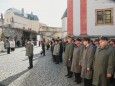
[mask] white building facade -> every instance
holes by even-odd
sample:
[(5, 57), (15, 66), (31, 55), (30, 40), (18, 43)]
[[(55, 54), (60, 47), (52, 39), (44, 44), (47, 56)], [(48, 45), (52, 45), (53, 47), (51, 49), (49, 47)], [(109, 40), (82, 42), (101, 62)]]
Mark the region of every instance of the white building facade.
[(61, 37), (63, 38), (67, 36), (67, 10), (66, 10), (63, 15), (61, 19), (62, 19), (62, 33)]
[(68, 0), (67, 15), (67, 32), (68, 34), (72, 34), (76, 36), (89, 36), (94, 37), (103, 36), (114, 37), (115, 35), (115, 1), (109, 0)]

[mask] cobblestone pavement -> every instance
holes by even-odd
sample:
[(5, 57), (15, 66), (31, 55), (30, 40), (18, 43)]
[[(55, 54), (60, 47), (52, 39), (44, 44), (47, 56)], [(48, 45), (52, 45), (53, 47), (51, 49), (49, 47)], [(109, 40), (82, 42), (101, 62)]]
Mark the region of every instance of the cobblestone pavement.
[[(39, 54), (41, 50), (41, 48), (39, 47), (35, 47), (34, 52), (34, 68), (30, 70), (27, 69), (28, 65), (28, 59), (25, 55), (25, 48), (19, 48), (15, 50), (15, 51), (8, 55), (5, 53), (0, 53), (0, 84), (2, 84), (5, 86), (84, 86), (82, 85), (78, 85), (75, 83), (73, 78), (71, 79), (69, 79), (64, 76), (66, 73), (66, 69), (63, 65), (63, 63), (58, 64), (54, 64), (52, 61), (52, 59), (50, 51), (46, 51), (46, 56), (44, 57)], [(0, 85), (1, 86), (3, 85)]]

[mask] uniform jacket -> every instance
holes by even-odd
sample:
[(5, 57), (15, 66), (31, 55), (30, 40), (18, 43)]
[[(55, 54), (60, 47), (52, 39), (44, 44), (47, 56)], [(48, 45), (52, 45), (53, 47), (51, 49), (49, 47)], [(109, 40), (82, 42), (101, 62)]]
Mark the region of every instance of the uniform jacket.
[(26, 45), (26, 56), (32, 56), (33, 54), (33, 44), (30, 44)]
[(81, 73), (81, 66), (79, 64), (80, 62), (83, 49), (83, 46), (81, 45), (77, 46), (74, 47), (73, 56), (72, 62), (71, 71), (75, 73)]
[(115, 56), (114, 58), (114, 53), (113, 48), (108, 45), (106, 47), (102, 49), (101, 47), (97, 48), (95, 56), (94, 65), (94, 69), (93, 80), (93, 84), (97, 86), (107, 86), (107, 74), (113, 74), (114, 64), (115, 63), (114, 60)]
[[(81, 61), (82, 68), (81, 75), (82, 78), (91, 79), (92, 79), (92, 75), (93, 69), (92, 71), (93, 62), (94, 58), (95, 50), (94, 46), (91, 44), (88, 46), (83, 48), (83, 51)], [(87, 68), (90, 68), (90, 71), (87, 71)]]

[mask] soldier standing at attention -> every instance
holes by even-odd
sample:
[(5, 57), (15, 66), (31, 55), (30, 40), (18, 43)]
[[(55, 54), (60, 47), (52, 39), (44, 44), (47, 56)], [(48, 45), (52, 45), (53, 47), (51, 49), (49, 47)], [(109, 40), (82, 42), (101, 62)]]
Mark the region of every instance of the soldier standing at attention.
[(84, 43), (84, 46), (82, 55), (81, 64), (82, 68), (81, 72), (81, 76), (84, 80), (84, 86), (92, 86), (92, 76), (93, 70), (92, 69), (94, 57), (95, 49), (91, 42), (90, 38), (84, 38), (83, 45)]
[(33, 45), (31, 41), (32, 40), (28, 40), (27, 44), (26, 45), (26, 56), (28, 56), (29, 60), (29, 65), (28, 69), (34, 68), (33, 67)]
[(97, 49), (95, 55), (94, 66), (93, 70), (94, 68), (93, 79), (93, 83), (91, 83), (95, 86), (110, 86), (110, 78), (112, 78), (113, 74), (115, 60), (114, 62), (115, 55), (114, 57), (114, 51), (112, 47), (108, 44), (108, 38), (106, 37), (101, 37), (100, 40), (100, 45)]
[(68, 42), (66, 45), (64, 56), (64, 61), (63, 59), (64, 64), (67, 68), (67, 75), (64, 76), (68, 76), (68, 78), (71, 78), (73, 74), (71, 71), (71, 67), (73, 54), (74, 47), (74, 43), (72, 43), (72, 37), (68, 36), (70, 37), (67, 38)]
[(75, 75), (75, 83), (76, 81), (78, 85), (79, 84), (81, 83), (81, 75), (80, 77), (81, 73), (81, 65), (79, 65), (81, 59), (81, 55), (83, 50), (83, 46), (80, 44), (81, 40), (82, 39), (77, 38), (75, 41), (75, 45), (73, 53), (73, 57), (72, 62), (71, 70)]

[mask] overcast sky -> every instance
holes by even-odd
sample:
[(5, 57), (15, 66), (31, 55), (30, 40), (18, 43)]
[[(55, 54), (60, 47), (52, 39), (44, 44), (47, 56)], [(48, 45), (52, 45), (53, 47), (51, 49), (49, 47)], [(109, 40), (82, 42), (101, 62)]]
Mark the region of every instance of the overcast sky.
[(33, 14), (38, 15), (38, 16), (40, 20), (40, 22), (42, 22), (48, 25), (48, 26), (52, 26), (61, 27), (61, 18), (64, 12), (67, 7), (67, 0), (0, 0), (0, 13), (4, 13), (7, 9), (11, 8), (15, 8), (19, 10), (22, 10), (20, 9), (24, 8), (26, 13), (30, 13), (33, 12)]

